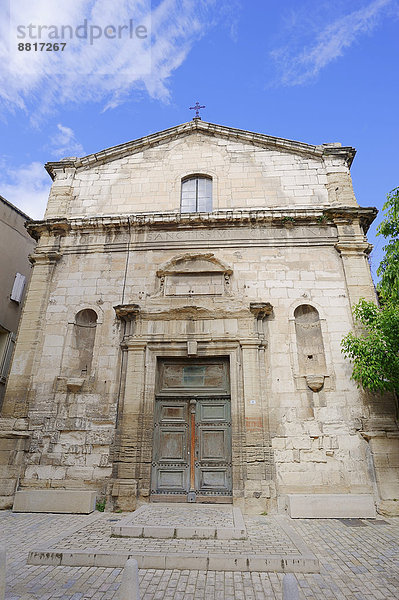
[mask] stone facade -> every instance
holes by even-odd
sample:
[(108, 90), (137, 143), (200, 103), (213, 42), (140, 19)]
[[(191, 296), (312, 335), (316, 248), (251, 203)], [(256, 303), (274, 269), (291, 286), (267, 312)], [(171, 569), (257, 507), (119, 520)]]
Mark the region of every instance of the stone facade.
[[(398, 488), (398, 468), (393, 458), (398, 435), (393, 401), (378, 403), (360, 393), (350, 379), (351, 368), (340, 352), (340, 340), (353, 326), (351, 307), (360, 297), (375, 298), (367, 257), (370, 247), (365, 236), (377, 210), (359, 207), (353, 192), (349, 170), (355, 151), (337, 144), (309, 145), (211, 124), (197, 120), (81, 159), (68, 159), (45, 166), (54, 180), (44, 221), (28, 226), (37, 241), (32, 279), (3, 410), (3, 422), (16, 433), (22, 431), (30, 435), (21, 470), (20, 489), (92, 489), (107, 497), (110, 506), (128, 511), (147, 499), (162, 499), (162, 489), (170, 490), (193, 477), (186, 494), (176, 493), (176, 499), (199, 500), (204, 489), (205, 500), (232, 501), (251, 511), (285, 510), (290, 494), (339, 494), (372, 496), (376, 504), (394, 512)], [(188, 176), (212, 178), (212, 212), (180, 212), (181, 182)], [(223, 420), (196, 421), (201, 403), (206, 407), (229, 406)], [(156, 421), (157, 402), (163, 399), (171, 412), (180, 410), (181, 420)], [(167, 443), (170, 460), (157, 480), (157, 453)], [(161, 381), (162, 365), (175, 362), (177, 370), (169, 387)], [(227, 364), (227, 380), (217, 385), (207, 373), (218, 373)], [(176, 431), (186, 453), (179, 468)], [(223, 466), (213, 455), (229, 445)], [(197, 433), (201, 428), (208, 442), (198, 442)], [(174, 434), (174, 442), (154, 442)], [(158, 425), (166, 435), (157, 438)], [(222, 476), (225, 484), (213, 484)]]

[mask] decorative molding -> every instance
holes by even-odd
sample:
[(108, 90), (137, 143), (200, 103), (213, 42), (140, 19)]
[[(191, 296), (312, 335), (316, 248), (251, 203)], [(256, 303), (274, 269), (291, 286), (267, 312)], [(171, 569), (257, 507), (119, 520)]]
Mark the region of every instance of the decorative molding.
[(337, 251), (342, 255), (356, 255), (363, 254), (368, 255), (373, 250), (373, 246), (367, 242), (362, 242), (355, 241), (351, 242), (339, 242), (334, 245)]
[(273, 306), (268, 302), (252, 302), (254, 303), (250, 303), (250, 310), (256, 317), (257, 318), (263, 318), (273, 313)]
[[(213, 253), (208, 253), (204, 254), (198, 253), (188, 253), (176, 256), (155, 272), (159, 278), (166, 275), (183, 274), (216, 273), (221, 273), (229, 275), (233, 273), (232, 269), (223, 263), (222, 261), (215, 257)], [(202, 261), (209, 263), (209, 267), (198, 267), (198, 261)], [(188, 263), (192, 263), (188, 266), (193, 267), (192, 269), (187, 268), (187, 264)], [(183, 266), (184, 262), (186, 265)]]
[(128, 304), (124, 305), (120, 305), (114, 306), (114, 308), (117, 318), (123, 320), (130, 320), (134, 319), (139, 315), (140, 311), (140, 306), (137, 304)]
[[(78, 231), (107, 231), (111, 229), (120, 231), (132, 229), (164, 229), (175, 225), (178, 232), (180, 228), (202, 229), (235, 226), (252, 226), (266, 224), (271, 224), (282, 228), (288, 217), (293, 218), (296, 225), (315, 225), (322, 229), (329, 226), (358, 220), (366, 232), (377, 215), (378, 210), (372, 207), (366, 208), (344, 207), (323, 209), (310, 207), (304, 208), (287, 207), (283, 209), (272, 208), (234, 209), (219, 210), (208, 213), (149, 212), (130, 215), (110, 215), (64, 219), (51, 219), (31, 222), (27, 225), (27, 229), (31, 236), (38, 240), (44, 232), (50, 235), (56, 236)], [(329, 220), (324, 223), (320, 219), (327, 215)]]
[(323, 375), (319, 376), (315, 376), (307, 375), (306, 378), (306, 382), (308, 387), (314, 392), (318, 392), (323, 388), (325, 376)]
[(31, 254), (28, 257), (31, 264), (36, 265), (40, 264), (44, 265), (55, 264), (62, 257), (62, 253), (55, 251), (50, 251), (46, 252), (39, 252)]

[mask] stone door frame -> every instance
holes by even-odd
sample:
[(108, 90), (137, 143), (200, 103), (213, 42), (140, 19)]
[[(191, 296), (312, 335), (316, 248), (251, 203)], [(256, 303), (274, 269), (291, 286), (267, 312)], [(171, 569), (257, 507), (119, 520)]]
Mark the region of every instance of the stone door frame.
[[(240, 346), (238, 342), (229, 343), (217, 342), (213, 344), (211, 349), (206, 343), (207, 350), (201, 352), (202, 342), (198, 342), (198, 358), (205, 358), (228, 357), (230, 376), (232, 435), (232, 468), (233, 492), (238, 491), (237, 482), (243, 482), (242, 472), (243, 450), (237, 443), (242, 432), (242, 423), (238, 416), (243, 413), (242, 400), (242, 394), (239, 388), (239, 377), (238, 366), (241, 362), (239, 358)], [(152, 451), (153, 426), (154, 418), (155, 381), (158, 358), (187, 358), (187, 342), (175, 342), (172, 349), (170, 344), (160, 344), (148, 343), (146, 351), (146, 382), (144, 398), (144, 412), (147, 416), (146, 423), (151, 419), (151, 430), (143, 430), (142, 448), (150, 446)], [(143, 494), (147, 495), (150, 491), (151, 463), (147, 466), (147, 462), (141, 461), (139, 477), (143, 483)]]
[[(114, 459), (114, 481), (137, 486), (137, 499), (148, 500), (150, 494), (153, 435), (157, 364), (158, 358), (188, 358), (188, 341), (173, 340), (157, 342), (142, 340), (132, 337), (123, 344), (122, 376), (121, 395), (116, 436)], [(207, 341), (198, 341), (198, 358), (228, 357), (230, 380), (232, 450), (232, 480), (233, 498), (243, 497), (244, 493), (245, 446), (242, 442), (245, 432), (243, 380), (241, 368), (242, 362), (242, 348), (239, 340)]]
[[(242, 506), (255, 503), (264, 510), (266, 500), (275, 486), (275, 470), (271, 445), (270, 412), (271, 379), (268, 375), (270, 365), (267, 320), (272, 311), (270, 303), (233, 303), (228, 308), (216, 307), (209, 301), (203, 300), (204, 306), (182, 306), (171, 309), (168, 302), (162, 307), (157, 300), (155, 308), (150, 305), (144, 308), (136, 304), (114, 306), (116, 314), (123, 324), (121, 345), (120, 384), (115, 442), (112, 450), (113, 463), (112, 495), (116, 500), (116, 506), (125, 510), (135, 509), (136, 501), (148, 501), (150, 496), (153, 435), (157, 364), (158, 359), (227, 357), (229, 363), (231, 408), (232, 462), (232, 483), (233, 503)], [(193, 323), (213, 319), (212, 333), (198, 327), (194, 328)], [(222, 322), (231, 319), (239, 333), (222, 333), (230, 328)]]

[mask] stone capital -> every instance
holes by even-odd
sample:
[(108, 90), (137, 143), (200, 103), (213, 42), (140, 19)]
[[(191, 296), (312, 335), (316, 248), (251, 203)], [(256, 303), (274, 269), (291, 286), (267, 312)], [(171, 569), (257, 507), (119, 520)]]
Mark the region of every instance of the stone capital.
[(137, 304), (127, 304), (125, 305), (118, 305), (113, 307), (115, 311), (117, 318), (127, 321), (132, 320), (136, 318), (140, 312), (140, 306)]
[(258, 318), (263, 318), (273, 313), (273, 306), (268, 302), (256, 302), (254, 303), (250, 303), (250, 311)]
[(336, 249), (342, 256), (347, 255), (357, 255), (362, 254), (366, 255), (370, 254), (371, 250), (372, 250), (373, 246), (367, 242), (339, 242), (334, 245)]
[(29, 255), (29, 260), (34, 266), (39, 264), (44, 265), (56, 264), (61, 257), (62, 253), (55, 251), (50, 251), (46, 252), (34, 253)]

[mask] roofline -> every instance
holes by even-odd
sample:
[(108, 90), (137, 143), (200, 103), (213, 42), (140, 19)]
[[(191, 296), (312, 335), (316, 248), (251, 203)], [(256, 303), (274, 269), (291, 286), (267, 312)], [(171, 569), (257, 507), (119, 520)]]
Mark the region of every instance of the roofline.
[(9, 207), (22, 216), (28, 221), (33, 221), (33, 218), (32, 218), (25, 213), (20, 209), (7, 200), (2, 196), (0, 194), (0, 200)]
[(233, 138), (266, 147), (274, 147), (284, 150), (321, 158), (324, 155), (334, 155), (343, 156), (350, 168), (356, 153), (355, 149), (351, 147), (343, 147), (338, 144), (309, 145), (305, 143), (287, 139), (206, 122), (198, 119), (193, 120), (131, 141), (79, 158), (72, 158), (54, 162), (46, 162), (45, 167), (53, 180), (55, 176), (55, 171), (61, 169), (87, 167), (123, 157), (135, 151), (154, 145), (172, 137), (177, 137), (195, 132), (200, 132), (212, 136), (217, 135), (228, 138)]

